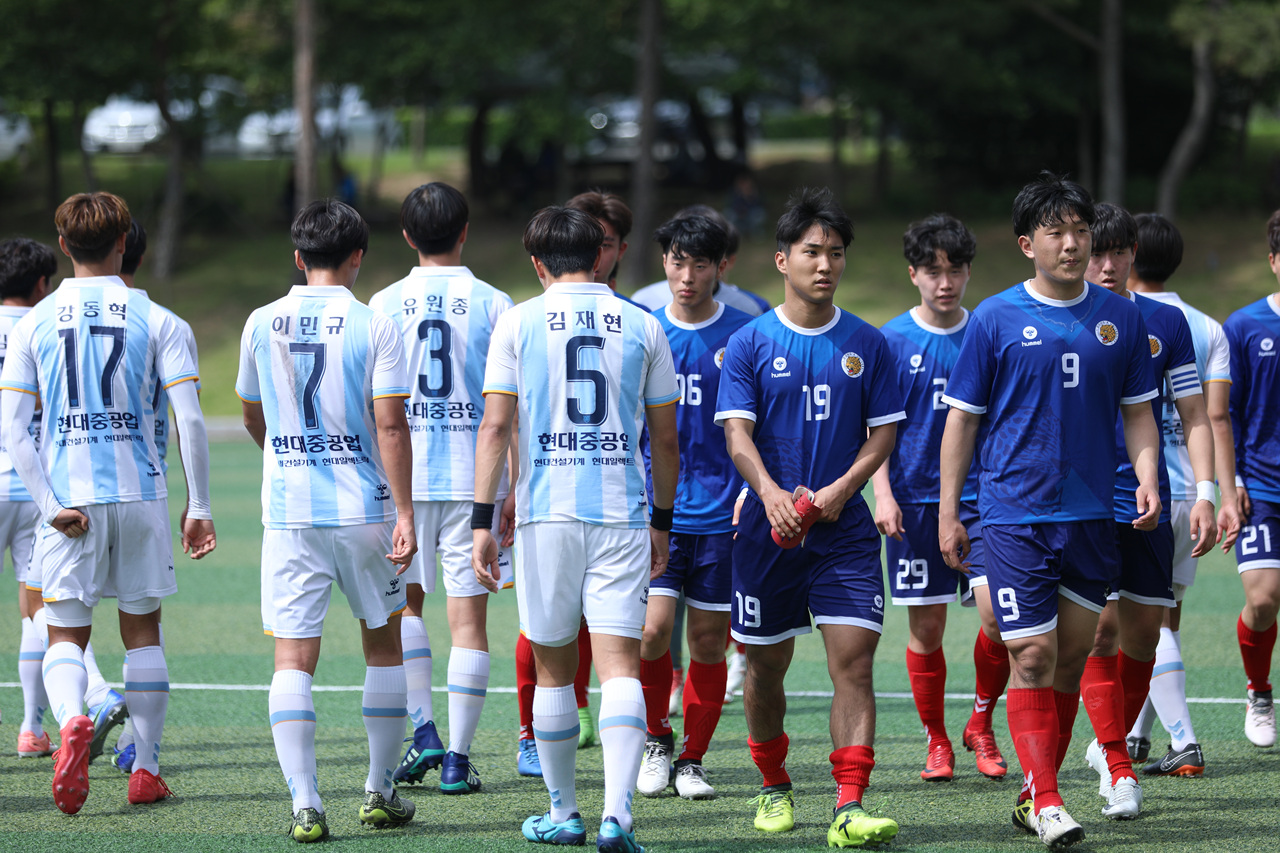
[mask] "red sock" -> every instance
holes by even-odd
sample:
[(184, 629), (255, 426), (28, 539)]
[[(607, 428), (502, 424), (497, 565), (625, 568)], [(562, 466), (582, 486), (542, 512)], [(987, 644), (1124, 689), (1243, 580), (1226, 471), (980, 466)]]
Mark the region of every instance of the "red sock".
[(533, 739), (533, 713), (534, 693), (536, 685), (536, 667), (531, 643), (524, 634), (520, 633), (517, 640), (515, 654), (517, 689), (520, 726), (520, 739)]
[(1277, 636), (1277, 623), (1273, 622), (1270, 627), (1262, 631), (1254, 631), (1246, 626), (1241, 615), (1237, 624), (1237, 632), (1245, 673), (1248, 680), (1247, 688), (1256, 691), (1271, 691), (1272, 687), (1269, 678), (1273, 650)]
[(992, 714), (996, 702), (1007, 686), (1011, 670), (1008, 652), (1004, 645), (993, 640), (980, 628), (975, 642), (973, 656), (976, 672), (974, 709), (968, 728), (988, 732), (992, 727)]
[(789, 737), (785, 733), (764, 743), (757, 743), (748, 738), (748, 743), (753, 761), (763, 775), (763, 786), (767, 787), (784, 784), (790, 784), (791, 780), (785, 768), (789, 744)]
[(702, 761), (721, 716), (727, 680), (727, 663), (723, 660), (715, 664), (705, 664), (690, 660), (683, 697), (684, 729), (684, 744), (679, 759)]
[(837, 784), (837, 811), (850, 802), (862, 802), (865, 791), (869, 784), (869, 775), (875, 764), (874, 749), (866, 745), (855, 745), (838, 749), (829, 754), (832, 765), (832, 774)]
[(1055, 760), (1058, 749), (1058, 723), (1053, 689), (1047, 688), (1015, 688), (1007, 691), (1007, 713), (1010, 732), (1030, 792), (1035, 799), (1035, 812), (1047, 807), (1064, 805), (1058, 793)]
[(946, 659), (941, 647), (929, 654), (919, 654), (908, 648), (906, 652), (906, 665), (915, 705), (931, 745), (936, 741), (948, 741), (945, 725), (944, 703), (946, 674)]
[(1053, 695), (1055, 710), (1058, 721), (1058, 746), (1055, 758), (1055, 769), (1060, 770), (1072, 738), (1072, 731), (1080, 705), (1080, 692), (1066, 693), (1054, 690)]
[(1119, 654), (1119, 671), (1123, 691), (1124, 727), (1125, 732), (1131, 731), (1145, 703), (1155, 662), (1154, 657), (1148, 661), (1140, 661), (1130, 658), (1122, 650)]
[(588, 688), (590, 680), (592, 657), (592, 650), (588, 626), (583, 622), (578, 637), (578, 645), (579, 663), (574, 682), (575, 695), (578, 709), (588, 707)]
[(646, 709), (647, 733), (654, 736), (671, 735), (672, 731), (668, 717), (673, 667), (670, 652), (668, 651), (654, 661), (640, 660), (640, 678)]
[(1128, 730), (1124, 725), (1124, 695), (1120, 676), (1118, 656), (1091, 656), (1087, 659), (1085, 669), (1081, 679), (1081, 696), (1096, 736), (1105, 753), (1113, 784), (1121, 778), (1134, 775), (1125, 740)]

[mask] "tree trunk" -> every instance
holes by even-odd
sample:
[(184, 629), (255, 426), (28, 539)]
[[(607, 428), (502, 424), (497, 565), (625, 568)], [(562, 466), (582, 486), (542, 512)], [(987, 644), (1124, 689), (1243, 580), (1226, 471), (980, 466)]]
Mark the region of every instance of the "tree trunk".
[[(93, 192), (97, 189), (96, 177), (94, 172), (92, 155), (81, 144), (78, 145), (86, 191)], [(77, 140), (82, 139), (84, 117), (81, 104), (78, 100), (73, 102), (72, 125), (72, 133)]]
[(842, 155), (842, 147), (847, 134), (848, 122), (840, 106), (840, 101), (837, 97), (833, 102), (830, 125), (831, 158), (830, 162), (831, 172), (831, 186), (837, 198), (843, 198), (845, 189), (845, 173)]
[(889, 138), (890, 117), (885, 111), (881, 110), (879, 116), (879, 125), (877, 129), (877, 157), (874, 176), (873, 189), (873, 204), (878, 207), (885, 202), (888, 196), (892, 165)]
[(653, 150), (656, 134), (655, 106), (657, 101), (660, 79), (661, 45), (661, 0), (642, 0), (640, 7), (639, 36), (639, 52), (636, 70), (636, 90), (641, 106), (639, 153), (633, 165), (631, 193), (631, 205), (633, 213), (633, 234), (639, 235), (631, 240), (638, 245), (627, 257), (627, 278), (635, 285), (649, 282), (651, 253), (648, 249), (649, 237), (654, 227), (656, 203)]
[(410, 124), (410, 135), (409, 144), (411, 156), (411, 162), (414, 168), (421, 168), (425, 162), (427, 106), (423, 103), (413, 109)]
[(1123, 68), (1123, 15), (1122, 0), (1102, 0), (1100, 39), (1098, 58), (1099, 100), (1102, 116), (1101, 176), (1099, 194), (1101, 200), (1120, 205), (1124, 205), (1126, 144)]
[(57, 126), (54, 110), (54, 102), (52, 98), (45, 98), (43, 102), (43, 116), (45, 131), (45, 135), (47, 170), (46, 198), (49, 211), (54, 211), (63, 200), (60, 165)]
[(1193, 72), (1193, 97), (1190, 114), (1171, 151), (1158, 180), (1156, 210), (1171, 221), (1176, 218), (1178, 197), (1181, 184), (1200, 150), (1209, 128), (1215, 94), (1215, 80), (1212, 65), (1212, 46), (1207, 36), (1201, 36), (1192, 44)]
[(294, 25), (295, 45), (294, 68), (294, 103), (299, 125), (299, 137), (296, 150), (295, 169), (295, 209), (300, 210), (318, 197), (317, 144), (315, 121), (315, 96), (314, 92), (316, 21), (316, 0), (294, 0)]
[(159, 282), (168, 282), (177, 266), (178, 247), (182, 228), (185, 183), (184, 176), (185, 158), (183, 134), (175, 124), (169, 126), (167, 145), (168, 149), (163, 199), (154, 247), (152, 273)]
[(373, 212), (379, 205), (380, 183), (384, 165), (387, 133), (383, 123), (379, 121), (374, 136), (369, 175), (366, 183), (364, 205), (365, 209)]
[(731, 110), (733, 139), (735, 148), (734, 162), (744, 165), (748, 163), (749, 131), (746, 114), (745, 102), (743, 96), (739, 93), (734, 93), (731, 97)]
[(1092, 193), (1097, 192), (1094, 129), (1094, 105), (1086, 100), (1080, 104), (1077, 123), (1077, 181)]
[(477, 199), (488, 199), (492, 183), (489, 178), (489, 170), (484, 156), (487, 146), (488, 117), (493, 105), (492, 100), (487, 96), (482, 96), (476, 103), (474, 116), (468, 131), (467, 144), (470, 194)]

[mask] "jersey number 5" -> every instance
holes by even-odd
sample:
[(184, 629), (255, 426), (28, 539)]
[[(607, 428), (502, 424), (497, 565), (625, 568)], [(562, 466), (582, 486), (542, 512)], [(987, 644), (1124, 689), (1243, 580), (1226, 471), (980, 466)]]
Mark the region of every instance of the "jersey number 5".
[(601, 336), (578, 335), (569, 339), (566, 345), (566, 379), (568, 383), (589, 382), (593, 387), (594, 409), (583, 412), (581, 398), (573, 396), (567, 397), (567, 414), (570, 421), (577, 425), (585, 425), (598, 426), (604, 423), (608, 414), (607, 380), (602, 371), (581, 367), (579, 360), (580, 352), (583, 348), (604, 350), (605, 340)]

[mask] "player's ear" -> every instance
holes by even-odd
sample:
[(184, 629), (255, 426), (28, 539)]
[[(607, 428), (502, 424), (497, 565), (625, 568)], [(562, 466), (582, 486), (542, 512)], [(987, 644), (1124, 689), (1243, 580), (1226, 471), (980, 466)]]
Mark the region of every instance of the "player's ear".
[(779, 272), (785, 276), (788, 274), (787, 263), (788, 255), (780, 251), (775, 253), (775, 265)]
[(1032, 248), (1032, 240), (1030, 236), (1024, 235), (1018, 236), (1018, 243), (1019, 247), (1025, 256), (1029, 258), (1034, 258), (1034, 252)]
[(58, 244), (63, 254), (70, 258), (71, 254), (65, 239), (62, 235), (59, 235), (58, 240)]
[(721, 259), (717, 269), (717, 280), (721, 280), (723, 279), (728, 268), (728, 257)]
[(402, 229), (402, 235), (406, 243), (412, 248), (416, 251), (417, 247), (409, 236), (406, 229)]
[(305, 272), (306, 271), (306, 267), (301, 257), (299, 250), (295, 249), (294, 255), (295, 259), (295, 264), (296, 268)]

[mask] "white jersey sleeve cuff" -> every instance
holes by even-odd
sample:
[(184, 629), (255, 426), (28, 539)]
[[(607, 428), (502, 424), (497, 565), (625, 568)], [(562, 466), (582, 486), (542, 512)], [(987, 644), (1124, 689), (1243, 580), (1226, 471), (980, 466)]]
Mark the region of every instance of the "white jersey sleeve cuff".
[(978, 406), (944, 394), (941, 398), (943, 402), (952, 407), (974, 414), (984, 414), (988, 411), (986, 406)]

